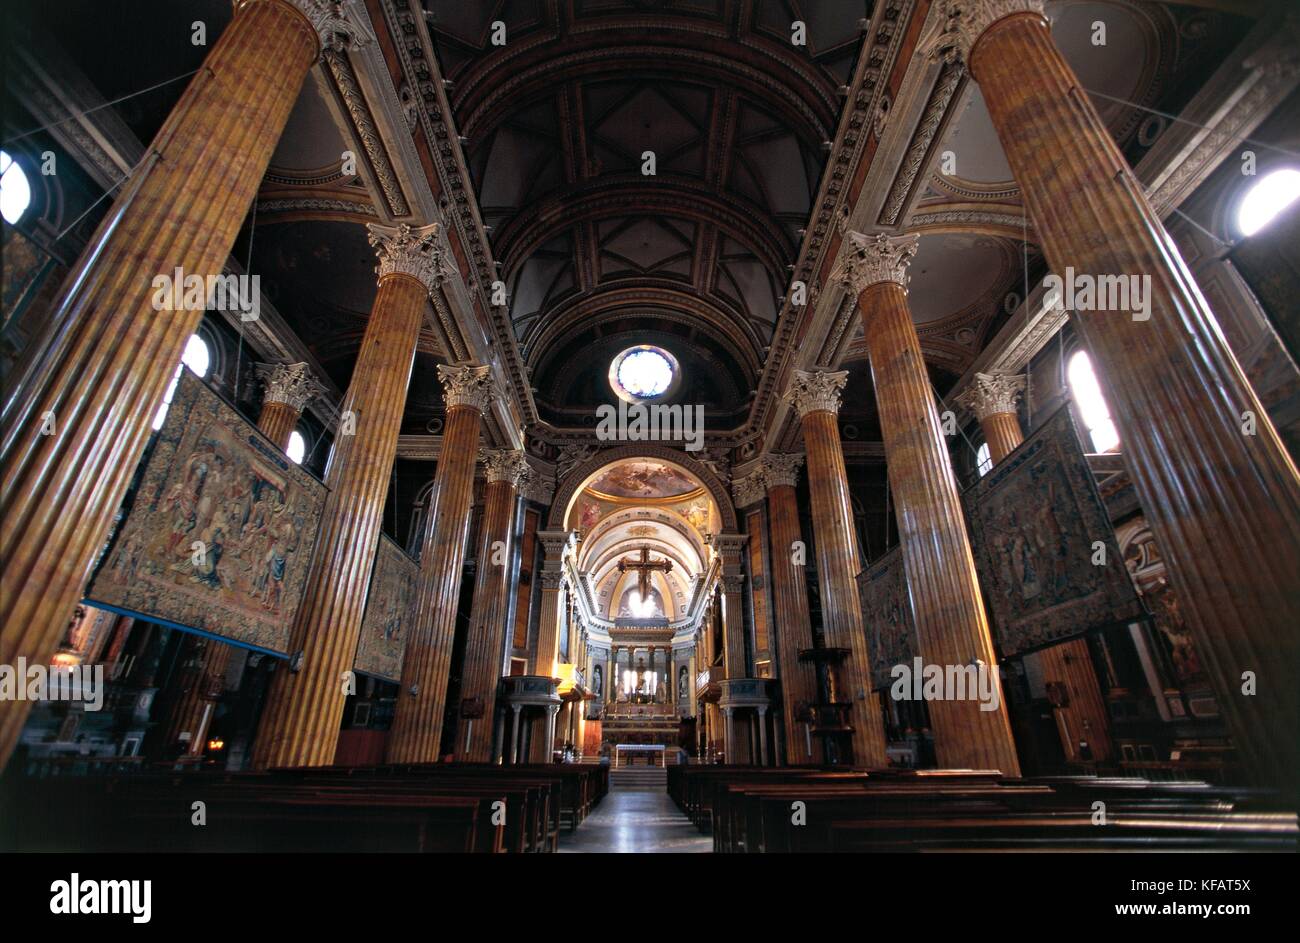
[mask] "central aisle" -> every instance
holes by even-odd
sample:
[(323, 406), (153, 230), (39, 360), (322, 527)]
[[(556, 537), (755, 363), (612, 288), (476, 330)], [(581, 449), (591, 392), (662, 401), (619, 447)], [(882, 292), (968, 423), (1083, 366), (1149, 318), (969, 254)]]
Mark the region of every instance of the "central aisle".
[(559, 843), (559, 853), (712, 853), (712, 840), (698, 831), (672, 801), (665, 792), (622, 789), (612, 789), (575, 832), (562, 834)]

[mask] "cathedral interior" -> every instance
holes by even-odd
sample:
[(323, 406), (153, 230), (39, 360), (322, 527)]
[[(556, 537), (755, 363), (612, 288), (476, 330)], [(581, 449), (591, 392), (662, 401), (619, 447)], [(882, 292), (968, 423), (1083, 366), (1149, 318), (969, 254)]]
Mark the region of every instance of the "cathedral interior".
[[(0, 849), (26, 851), (764, 852), (1296, 850), (1300, 763), (1300, 9), (1278, 0), (9, 0), (4, 94), (0, 677)], [(192, 800), (222, 811), (205, 829), (190, 828)]]

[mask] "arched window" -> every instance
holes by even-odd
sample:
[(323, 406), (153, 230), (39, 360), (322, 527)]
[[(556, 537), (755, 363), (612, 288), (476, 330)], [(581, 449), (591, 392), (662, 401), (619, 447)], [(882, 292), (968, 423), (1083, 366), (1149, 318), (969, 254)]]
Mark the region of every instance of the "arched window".
[(1097, 380), (1088, 355), (1085, 351), (1077, 351), (1070, 359), (1067, 370), (1069, 386), (1084, 423), (1089, 433), (1096, 453), (1114, 450), (1119, 444), (1119, 436)]
[(990, 471), (992, 466), (989, 446), (987, 442), (979, 446), (976, 457), (978, 474), (982, 477)]
[(1236, 220), (1238, 228), (1244, 236), (1251, 236), (1263, 229), (1276, 217), (1300, 197), (1300, 170), (1288, 168), (1273, 171), (1256, 180), (1247, 191), (1237, 208)]
[(183, 355), (164, 396), (164, 400), (153, 420), (152, 428), (156, 431), (162, 426), (180, 378), (183, 366), (188, 366), (198, 377), (206, 377), (210, 366), (210, 353), (207, 345), (197, 333), (188, 339)]
[(6, 152), (0, 149), (0, 216), (11, 225), (16, 225), (31, 203), (31, 188), (26, 174), (21, 166)]
[(286, 450), (286, 454), (295, 464), (301, 464), (304, 458), (306, 449), (306, 444), (302, 435), (296, 430), (291, 432)]

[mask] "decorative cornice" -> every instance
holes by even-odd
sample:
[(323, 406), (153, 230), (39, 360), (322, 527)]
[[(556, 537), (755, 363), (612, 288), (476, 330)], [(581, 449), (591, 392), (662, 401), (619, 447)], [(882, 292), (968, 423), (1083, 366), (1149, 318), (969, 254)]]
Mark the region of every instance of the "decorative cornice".
[(1027, 377), (1023, 375), (976, 373), (970, 386), (955, 397), (956, 402), (973, 412), (978, 420), (982, 420), (997, 413), (1016, 413), (1016, 400), (1026, 387)]
[(360, 47), (376, 40), (365, 19), (355, 7), (356, 0), (286, 0), (307, 18), (318, 35), (321, 50), (340, 50)]
[(521, 481), (528, 472), (526, 456), (521, 450), (505, 449), (498, 450), (482, 449), (480, 455), (485, 467), (486, 480), (490, 483), (506, 482), (513, 488), (518, 487)]
[(839, 409), (841, 392), (847, 383), (848, 371), (820, 371), (810, 372), (795, 370), (791, 382), (785, 394), (785, 398), (795, 409), (801, 418), (811, 412), (819, 410), (837, 414)]
[(733, 481), (732, 492), (735, 504), (739, 509), (760, 502), (765, 496), (764, 481), (762, 471), (758, 470), (745, 477)]
[(427, 226), (414, 228), (407, 224), (391, 227), (374, 224), (367, 225), (369, 243), (376, 249), (379, 261), (376, 271), (380, 281), (392, 274), (404, 274), (419, 280), (431, 293), (449, 273), (441, 241), (439, 224), (435, 223)]
[(1035, 13), (1045, 18), (1043, 0), (940, 0), (946, 23), (935, 45), (929, 52), (933, 55), (940, 55), (950, 61), (968, 62), (970, 53), (981, 36), (997, 21), (1007, 16), (1019, 13)]
[(307, 363), (302, 362), (291, 364), (255, 364), (255, 373), (262, 381), (265, 388), (263, 403), (275, 402), (284, 404), (301, 413), (311, 399), (325, 392), (325, 387), (312, 376)]
[(760, 462), (764, 481), (767, 489), (779, 486), (797, 487), (799, 472), (804, 463), (804, 455), (797, 453), (788, 453), (784, 454), (770, 453), (763, 456)]
[(456, 366), (438, 365), (437, 369), (439, 378), (444, 388), (444, 403), (449, 408), (455, 406), (471, 406), (486, 415), (490, 412), (492, 402), (499, 394), (491, 373), (491, 367), (474, 365)]
[(323, 59), (335, 81), (340, 96), (350, 116), (373, 172), (391, 212), (398, 217), (410, 215), (411, 209), (398, 180), (382, 135), (377, 126), (351, 63), (344, 53), (334, 48), (323, 53)]
[(871, 235), (851, 231), (846, 234), (840, 258), (832, 274), (832, 279), (843, 284), (855, 297), (870, 286), (884, 282), (894, 282), (906, 289), (909, 279), (907, 268), (918, 249), (920, 235), (889, 236), (883, 233)]

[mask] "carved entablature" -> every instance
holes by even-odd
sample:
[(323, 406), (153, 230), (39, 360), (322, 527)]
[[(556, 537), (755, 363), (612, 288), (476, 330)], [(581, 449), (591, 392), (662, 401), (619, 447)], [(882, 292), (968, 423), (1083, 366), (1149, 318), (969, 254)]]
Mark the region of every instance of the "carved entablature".
[(733, 480), (732, 489), (734, 502), (739, 509), (760, 502), (765, 496), (764, 480), (762, 471), (758, 470), (745, 477)]
[(517, 487), (528, 469), (525, 453), (520, 450), (506, 449), (499, 450), (483, 449), (480, 454), (485, 467), (486, 480), (490, 483), (499, 482), (507, 482), (512, 488)]
[(521, 480), (519, 488), (522, 496), (527, 500), (543, 505), (549, 505), (553, 498), (555, 490), (555, 482), (553, 478), (544, 476), (535, 469), (529, 466)]
[(1026, 387), (1027, 377), (1022, 375), (976, 373), (971, 385), (955, 397), (958, 403), (972, 412), (979, 421), (997, 413), (1016, 413), (1017, 400)]
[(254, 371), (265, 387), (263, 403), (275, 402), (285, 404), (297, 412), (301, 413), (309, 401), (325, 392), (325, 387), (311, 375), (307, 363), (302, 362), (291, 364), (257, 364)]
[(804, 463), (804, 455), (797, 453), (780, 454), (770, 453), (761, 458), (762, 475), (767, 490), (779, 486), (797, 487), (799, 472)]
[(984, 32), (997, 21), (1007, 16), (1018, 13), (1034, 13), (1045, 17), (1043, 0), (940, 0), (942, 13), (946, 22), (943, 30), (929, 53), (953, 61), (967, 62), (971, 51)]
[(490, 411), (492, 402), (498, 395), (496, 384), (492, 376), (490, 367), (473, 365), (457, 366), (438, 365), (438, 375), (444, 389), (444, 402), (447, 408), (458, 406), (470, 406), (485, 414)]
[(907, 268), (918, 249), (919, 235), (891, 236), (881, 233), (871, 235), (851, 231), (846, 234), (840, 258), (831, 276), (855, 296), (871, 286), (883, 282), (892, 282), (906, 288), (909, 279)]
[(412, 227), (407, 224), (391, 227), (374, 224), (367, 224), (369, 244), (375, 248), (378, 257), (377, 274), (380, 281), (392, 274), (404, 274), (419, 280), (431, 293), (449, 273), (439, 224), (435, 223), (422, 227)]
[(338, 50), (360, 47), (376, 39), (369, 27), (367, 18), (357, 7), (355, 0), (287, 0), (290, 4), (300, 11), (310, 21), (318, 36), (322, 52), (327, 49)]
[(836, 415), (840, 407), (841, 393), (847, 383), (848, 371), (815, 371), (811, 372), (795, 370), (790, 385), (785, 394), (785, 398), (796, 410), (800, 417), (814, 411), (826, 411)]

